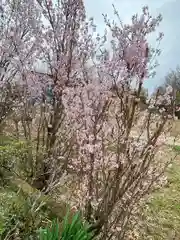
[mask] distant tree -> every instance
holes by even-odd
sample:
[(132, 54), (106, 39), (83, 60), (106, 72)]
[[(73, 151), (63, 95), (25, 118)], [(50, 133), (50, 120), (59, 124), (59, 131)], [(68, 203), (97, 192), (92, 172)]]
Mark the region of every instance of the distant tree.
[(154, 94), (156, 94), (157, 90), (160, 94), (164, 94), (165, 92), (165, 90), (167, 86), (171, 86), (174, 90), (175, 92), (179, 92), (180, 90), (180, 66), (178, 66), (175, 70), (171, 70), (165, 77), (163, 84), (161, 85), (157, 88), (156, 87)]
[(169, 85), (173, 87), (173, 89), (177, 90), (175, 91), (180, 91), (180, 66), (176, 66), (178, 67), (174, 70), (171, 70), (167, 75), (165, 78), (165, 86)]
[(169, 85), (173, 88), (174, 96), (175, 105), (179, 105), (180, 103), (180, 66), (179, 66), (175, 69), (177, 70), (173, 70), (166, 76), (165, 81), (165, 86)]
[(177, 91), (176, 94), (176, 104), (179, 105), (180, 103), (180, 91)]
[(177, 66), (175, 70), (171, 70), (165, 77), (164, 83), (155, 90), (153, 94), (155, 96), (157, 93), (161, 95), (164, 95), (168, 86), (171, 86), (173, 90), (173, 96), (174, 96), (172, 104), (174, 105), (174, 114), (180, 118), (180, 114), (178, 112), (177, 114), (180, 104), (180, 66)]
[(148, 94), (148, 89), (147, 89), (143, 87), (142, 87), (140, 95), (140, 98), (143, 103), (146, 103), (147, 100), (149, 95)]

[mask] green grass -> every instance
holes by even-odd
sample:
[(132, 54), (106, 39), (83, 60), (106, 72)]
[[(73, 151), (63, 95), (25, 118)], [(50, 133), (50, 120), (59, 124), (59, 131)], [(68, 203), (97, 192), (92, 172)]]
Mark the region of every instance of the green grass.
[(175, 152), (180, 153), (180, 146), (179, 145), (175, 145), (173, 146), (172, 147), (172, 148)]
[[(142, 239), (163, 240), (179, 240), (180, 238), (180, 158), (177, 158), (176, 162), (174, 162), (167, 172), (168, 182), (167, 186), (156, 192), (152, 195), (152, 199), (147, 204), (144, 210), (143, 225), (143, 232), (145, 228), (145, 234), (143, 233)], [(180, 153), (180, 146), (174, 146), (173, 148), (176, 152)]]

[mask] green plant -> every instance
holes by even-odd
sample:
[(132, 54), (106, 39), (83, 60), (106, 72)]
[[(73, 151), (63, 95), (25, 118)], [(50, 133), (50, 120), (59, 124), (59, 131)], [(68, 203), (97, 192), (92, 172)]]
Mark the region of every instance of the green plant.
[(40, 240), (88, 240), (92, 239), (92, 233), (89, 233), (87, 229), (87, 227), (83, 222), (81, 218), (79, 213), (78, 213), (73, 216), (71, 223), (69, 223), (69, 214), (66, 215), (63, 223), (63, 227), (61, 233), (59, 226), (58, 221), (53, 221), (52, 226), (49, 230), (49, 228), (44, 229), (40, 229)]
[(173, 149), (176, 153), (180, 153), (180, 146), (179, 145), (175, 145), (171, 147), (173, 148)]
[(52, 226), (51, 228), (40, 229), (40, 240), (59, 240), (60, 238), (59, 225), (57, 221), (53, 221)]
[(20, 239), (25, 240), (36, 239), (37, 231), (41, 226), (46, 226), (50, 221), (48, 217), (48, 212), (44, 210), (40, 204), (35, 202), (32, 198), (25, 196), (19, 192), (12, 191), (9, 187), (1, 190), (0, 195), (0, 203), (1, 201), (0, 210), (0, 239)]
[(34, 163), (33, 148), (32, 143), (24, 141), (18, 141), (14, 139), (8, 138), (0, 138), (0, 172), (2, 172), (5, 179), (7, 174), (15, 174), (21, 177), (21, 178), (26, 179), (31, 181), (36, 172), (36, 168)]
[(12, 137), (4, 135), (5, 134), (0, 134), (0, 146), (10, 145), (14, 140)]

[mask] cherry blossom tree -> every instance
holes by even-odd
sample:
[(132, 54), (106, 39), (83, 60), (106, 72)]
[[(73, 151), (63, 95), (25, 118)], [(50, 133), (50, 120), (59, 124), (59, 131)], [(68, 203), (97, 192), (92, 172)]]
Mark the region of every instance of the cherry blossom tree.
[[(148, 73), (147, 68), (149, 48), (146, 40), (147, 34), (154, 30), (156, 25), (158, 25), (161, 17), (154, 19), (149, 15), (147, 6), (145, 7), (141, 17), (133, 16), (131, 25), (124, 25), (112, 23), (105, 17), (105, 22), (112, 33), (111, 50), (111, 54), (107, 55), (107, 51), (102, 51), (97, 61), (93, 60), (93, 75), (91, 70), (86, 67), (84, 70), (86, 73), (82, 79), (82, 84), (76, 87), (67, 88), (64, 92), (64, 96), (63, 100), (69, 123), (75, 134), (77, 142), (77, 154), (70, 162), (74, 170), (78, 173), (79, 179), (79, 183), (75, 189), (74, 194), (79, 205), (84, 211), (86, 218), (89, 222), (94, 223), (94, 228), (97, 233), (101, 232), (101, 239), (110, 238), (114, 235), (119, 239), (127, 239), (127, 227), (135, 209), (136, 203), (147, 193), (154, 183), (157, 183), (164, 169), (162, 162), (156, 163), (155, 155), (159, 149), (159, 143), (158, 139), (162, 132), (170, 116), (161, 111), (161, 115), (155, 117), (149, 110), (145, 111), (143, 116), (136, 116), (140, 98), (143, 82)], [(171, 93), (168, 89), (164, 97), (165, 101), (170, 105)], [(132, 81), (136, 78), (136, 92), (132, 91)], [(113, 102), (112, 95), (112, 88), (114, 89), (117, 98)], [(152, 129), (153, 121), (158, 121), (159, 123), (156, 128)], [(156, 108), (157, 102), (155, 99), (151, 104)], [(108, 146), (114, 147), (114, 151), (108, 149)], [(115, 9), (115, 14), (119, 20), (119, 16)], [(136, 117), (139, 120), (135, 124)], [(159, 97), (157, 101), (162, 101)], [(146, 137), (142, 137), (146, 133)]]
[[(58, 192), (58, 188), (63, 180), (70, 187), (66, 201), (80, 209), (85, 219), (91, 224), (91, 228), (100, 239), (128, 239), (129, 231), (133, 229), (133, 225), (139, 203), (154, 187), (163, 183), (163, 173), (169, 162), (165, 162), (156, 154), (162, 154), (161, 149), (169, 128), (169, 119), (173, 117), (160, 108), (158, 116), (150, 110), (158, 107), (158, 103), (165, 101), (168, 106), (171, 102), (171, 89), (167, 88), (166, 92), (162, 97), (157, 96), (149, 100), (149, 108), (140, 115), (139, 104), (144, 81), (149, 78), (149, 63), (153, 53), (147, 41), (147, 36), (156, 29), (162, 19), (161, 15), (154, 19), (150, 14), (147, 7), (143, 7), (141, 15), (133, 15), (131, 24), (123, 24), (114, 6), (114, 13), (118, 22), (110, 21), (105, 14), (104, 19), (106, 28), (103, 36), (96, 32), (96, 26), (92, 18), (87, 20), (83, 0), (34, 0), (20, 1), (7, 0), (2, 5), (2, 30), (1, 34), (2, 68), (6, 78), (3, 87), (7, 85), (9, 74), (12, 81), (16, 77), (18, 84), (23, 86), (24, 91), (20, 98), (22, 102), (21, 108), (23, 115), (27, 115), (31, 107), (28, 103), (29, 97), (40, 96), (39, 108), (37, 113), (39, 120), (36, 130), (37, 135), (36, 158), (35, 165), (40, 165), (40, 174), (36, 180), (42, 180), (41, 186), (33, 185), (47, 193)], [(43, 75), (35, 74), (35, 65), (40, 61), (44, 63), (47, 71)], [(51, 85), (52, 100), (48, 101), (45, 92), (47, 84)], [(108, 40), (107, 31), (111, 31), (110, 48), (105, 47)], [(43, 157), (39, 158), (40, 152), (40, 143), (43, 148)], [(163, 34), (159, 34), (157, 41), (161, 40)]]

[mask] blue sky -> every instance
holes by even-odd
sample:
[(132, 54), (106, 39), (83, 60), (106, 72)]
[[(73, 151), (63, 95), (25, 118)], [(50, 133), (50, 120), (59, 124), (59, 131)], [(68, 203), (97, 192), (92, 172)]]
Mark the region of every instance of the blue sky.
[(150, 79), (146, 81), (145, 86), (148, 87), (149, 91), (152, 92), (154, 88), (162, 83), (164, 79), (164, 77), (171, 69), (175, 69), (178, 64), (180, 65), (180, 0), (85, 0), (86, 9), (88, 16), (93, 16), (100, 32), (102, 32), (104, 28), (102, 13), (107, 13), (110, 19), (114, 18), (113, 16), (112, 3), (115, 5), (123, 22), (127, 23), (131, 20), (131, 16), (135, 13), (141, 12), (141, 8), (145, 5), (149, 6), (150, 13), (155, 16), (161, 13), (163, 17), (163, 20), (158, 28), (156, 33), (154, 33), (150, 41), (150, 45), (154, 46), (155, 42), (154, 40), (158, 34), (158, 32), (163, 32), (165, 36), (164, 37), (161, 43), (161, 47), (162, 53), (158, 60), (160, 66), (156, 69), (157, 73), (154, 79)]

